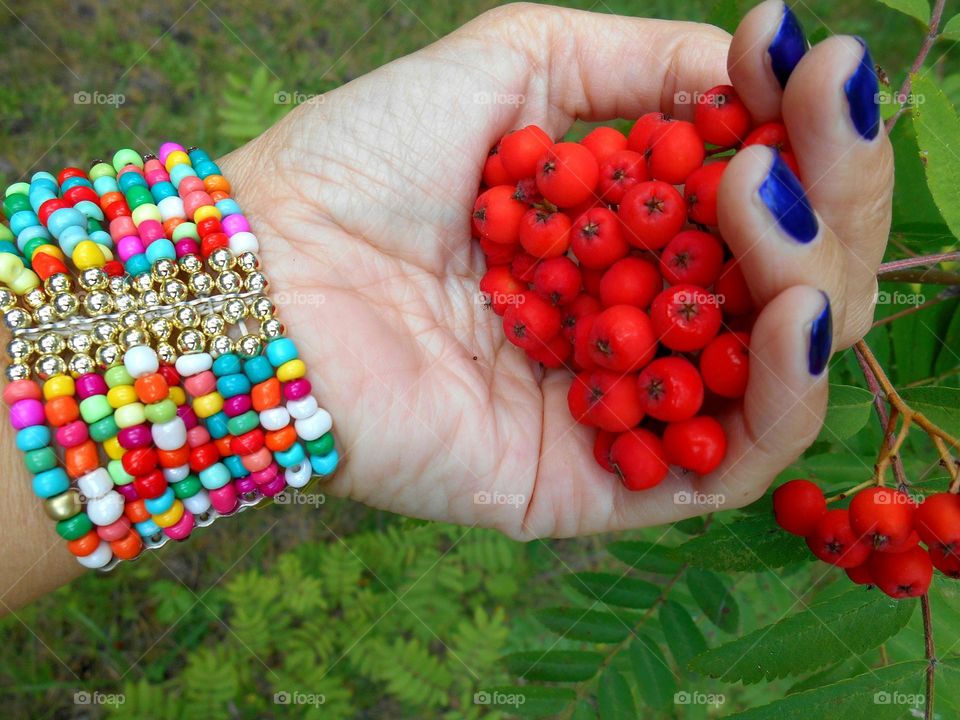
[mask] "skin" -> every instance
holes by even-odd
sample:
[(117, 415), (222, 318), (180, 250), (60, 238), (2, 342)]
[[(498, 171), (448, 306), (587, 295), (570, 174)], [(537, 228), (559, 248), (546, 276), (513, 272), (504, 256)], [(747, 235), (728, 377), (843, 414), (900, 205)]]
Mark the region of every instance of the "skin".
[[(686, 490), (721, 496), (729, 509), (750, 503), (814, 440), (826, 409), (826, 376), (812, 377), (806, 369), (810, 324), (824, 307), (820, 289), (828, 291), (834, 306), (835, 348), (850, 346), (870, 326), (875, 272), (886, 242), (892, 187), (892, 154), (885, 135), (866, 143), (855, 134), (841, 88), (859, 60), (859, 46), (849, 38), (828, 39), (805, 56), (782, 94), (770, 70), (765, 52), (783, 9), (779, 0), (769, 0), (750, 12), (734, 39), (717, 28), (696, 24), (623, 18), (531, 5), (511, 5), (486, 13), (446, 38), (325, 95), (323, 103), (303, 104), (266, 133), (222, 160), (223, 169), (257, 233), (282, 318), (307, 362), (316, 395), (332, 413), (344, 463), (324, 491), (407, 515), (497, 528), (515, 539), (571, 536), (665, 523), (718, 509), (674, 502), (674, 493)], [(754, 147), (735, 156), (720, 188), (720, 229), (743, 266), (753, 295), (762, 308), (751, 340), (752, 370), (743, 408), (721, 419), (731, 442), (727, 460), (705, 479), (671, 474), (660, 487), (630, 494), (592, 458), (593, 432), (574, 423), (566, 408), (567, 372), (542, 373), (505, 341), (498, 318), (477, 300), (484, 258), (470, 238), (468, 221), (486, 152), (505, 132), (534, 122), (558, 138), (576, 118), (599, 121), (660, 109), (690, 120), (692, 107), (674, 105), (674, 98), (732, 81), (748, 106), (767, 117), (784, 116), (821, 229), (819, 238), (804, 247), (782, 235), (755, 193), (771, 162), (770, 150)], [(0, 509), (0, 565), (4, 608), (14, 608), (81, 573), (33, 496), (6, 426), (0, 435), (10, 489)], [(520, 504), (480, 504), (474, 494), (482, 491), (522, 496)], [(523, 103), (490, 102), (520, 96)]]

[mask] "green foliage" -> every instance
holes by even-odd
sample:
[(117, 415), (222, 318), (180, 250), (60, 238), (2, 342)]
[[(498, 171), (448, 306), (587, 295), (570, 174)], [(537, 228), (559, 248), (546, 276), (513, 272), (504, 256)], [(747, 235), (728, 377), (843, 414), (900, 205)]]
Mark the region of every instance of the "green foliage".
[(808, 559), (809, 552), (801, 539), (785, 534), (773, 522), (769, 514), (755, 517), (746, 517), (728, 522), (719, 519), (706, 534), (694, 538), (675, 549), (672, 554), (674, 558), (697, 567), (719, 571), (761, 570), (781, 567)]
[(868, 390), (858, 387), (839, 384), (831, 384), (829, 391), (828, 411), (820, 435), (819, 440), (831, 442), (843, 440), (854, 435), (866, 425), (870, 417), (872, 407), (873, 395)]
[(930, 17), (930, 7), (927, 0), (879, 0), (883, 4), (900, 12), (908, 15), (918, 20), (925, 25), (929, 23)]

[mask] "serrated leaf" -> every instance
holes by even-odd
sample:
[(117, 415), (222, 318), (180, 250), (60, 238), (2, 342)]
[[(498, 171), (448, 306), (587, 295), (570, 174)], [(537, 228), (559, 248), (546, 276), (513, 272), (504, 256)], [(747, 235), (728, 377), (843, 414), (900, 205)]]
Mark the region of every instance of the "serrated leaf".
[(586, 597), (614, 606), (638, 609), (650, 608), (661, 595), (661, 589), (651, 583), (624, 575), (596, 572), (579, 572), (566, 578), (572, 588)]
[(719, 576), (707, 570), (692, 568), (686, 574), (686, 582), (692, 596), (705, 615), (713, 624), (729, 633), (736, 633), (739, 628), (740, 615), (736, 599)]
[(673, 575), (680, 570), (681, 564), (670, 558), (668, 548), (644, 541), (617, 541), (607, 545), (606, 550), (622, 562), (637, 570), (662, 575)]
[(620, 672), (610, 665), (601, 676), (598, 688), (598, 703), (600, 720), (636, 720), (636, 709), (630, 689)]
[(566, 688), (528, 685), (524, 686), (501, 686), (480, 691), (474, 695), (475, 703), (502, 710), (512, 714), (528, 717), (544, 717), (557, 715), (576, 699), (576, 694), (572, 689)]
[(925, 162), (926, 175), (931, 194), (943, 218), (954, 236), (960, 237), (960, 203), (957, 198), (960, 185), (960, 165), (957, 161), (960, 139), (960, 122), (955, 109), (940, 89), (929, 76), (919, 73), (913, 75), (912, 91), (915, 99), (912, 113), (912, 120), (917, 134), (918, 144)]
[(671, 555), (676, 559), (696, 567), (719, 571), (757, 571), (783, 567), (789, 564), (807, 560), (809, 553), (803, 539), (784, 532), (775, 525), (772, 515), (747, 517), (727, 523), (717, 519), (707, 533), (672, 549)]
[(828, 406), (826, 416), (818, 440), (830, 442), (836, 442), (852, 436), (861, 430), (869, 420), (873, 396), (868, 390), (859, 387), (839, 384), (830, 384)]
[(757, 629), (743, 637), (704, 653), (694, 659), (690, 666), (696, 671), (728, 681), (750, 683), (813, 671), (850, 656), (878, 646), (906, 625), (917, 603), (913, 601), (896, 601), (876, 591), (869, 592), (859, 588), (842, 595), (812, 606), (769, 626)]
[(632, 642), (628, 649), (628, 655), (634, 680), (641, 698), (649, 706), (656, 709), (666, 708), (672, 703), (677, 684), (675, 677), (658, 645), (648, 635), (641, 635)]
[(960, 40), (960, 15), (954, 15), (943, 26), (940, 33), (940, 37), (951, 40)]
[(583, 681), (592, 678), (596, 673), (605, 657), (601, 653), (586, 651), (534, 651), (528, 651), (512, 653), (501, 658), (510, 673), (526, 680), (569, 682)]
[(883, 4), (893, 9), (910, 16), (918, 20), (925, 25), (928, 25), (930, 20), (930, 8), (929, 3), (925, 0), (878, 0)]
[(930, 252), (930, 248), (938, 247), (952, 241), (952, 235), (944, 222), (927, 185), (926, 173), (917, 142), (916, 132), (912, 122), (898, 122), (890, 134), (890, 141), (894, 149), (895, 179), (896, 192), (894, 196), (891, 232), (897, 239), (922, 252)]
[(951, 434), (960, 433), (960, 389), (947, 387), (920, 387), (903, 390), (900, 396), (914, 409), (921, 412), (929, 419)]
[(533, 614), (548, 629), (568, 639), (596, 643), (614, 643), (622, 641), (631, 632), (627, 625), (611, 613), (577, 608), (557, 608), (540, 609)]
[(659, 613), (659, 620), (665, 636), (670, 651), (680, 668), (685, 671), (691, 659), (706, 650), (707, 645), (702, 633), (687, 610), (681, 605), (673, 601), (667, 601), (661, 607)]

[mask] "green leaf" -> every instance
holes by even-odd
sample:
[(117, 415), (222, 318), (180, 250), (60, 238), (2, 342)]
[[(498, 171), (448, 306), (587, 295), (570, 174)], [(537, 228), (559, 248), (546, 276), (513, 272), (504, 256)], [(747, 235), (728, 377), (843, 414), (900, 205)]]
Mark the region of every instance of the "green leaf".
[(663, 575), (673, 575), (680, 571), (681, 564), (670, 558), (668, 549), (652, 543), (643, 541), (617, 541), (607, 545), (607, 551), (619, 560), (637, 570)]
[(667, 601), (661, 607), (659, 613), (659, 620), (672, 655), (682, 670), (686, 670), (691, 659), (706, 650), (707, 645), (702, 633), (687, 610), (681, 605), (673, 601)]
[(648, 635), (641, 635), (632, 642), (628, 649), (628, 655), (634, 680), (641, 698), (649, 706), (656, 709), (662, 709), (671, 705), (677, 688), (676, 679), (658, 645)]
[(737, 0), (717, 0), (710, 10), (704, 22), (722, 28), (733, 34), (739, 24), (742, 14), (739, 9)]
[(552, 651), (534, 651), (517, 652), (504, 656), (502, 659), (510, 673), (527, 680), (567, 682), (583, 681), (594, 677), (605, 656), (597, 652), (581, 651)]
[(919, 250), (929, 252), (934, 248), (952, 241), (952, 236), (944, 222), (927, 185), (926, 172), (917, 141), (916, 132), (913, 122), (898, 122), (890, 134), (890, 140), (894, 149), (895, 179), (896, 192), (893, 199), (893, 214), (891, 232), (898, 239)]
[(629, 627), (616, 616), (611, 613), (577, 608), (562, 608), (558, 607), (539, 610), (535, 612), (535, 617), (548, 629), (569, 639), (595, 643), (616, 643), (626, 638), (629, 632)]
[(528, 717), (544, 717), (557, 715), (576, 699), (576, 693), (571, 689), (567, 688), (528, 685), (524, 686), (501, 686), (477, 692), (474, 696), (475, 704), (496, 708), (512, 714)]
[(648, 608), (654, 604), (661, 594), (660, 588), (651, 583), (624, 575), (596, 572), (581, 572), (567, 576), (567, 581), (573, 589), (591, 599), (615, 606), (639, 609)]
[(960, 40), (960, 15), (955, 15), (941, 28), (940, 37), (950, 40)]
[(910, 16), (918, 20), (925, 25), (928, 25), (930, 20), (930, 8), (929, 3), (925, 0), (878, 0), (883, 4), (893, 9)]
[[(807, 691), (790, 695), (783, 699), (764, 706), (727, 716), (728, 720), (808, 720), (813, 717), (822, 720), (897, 720), (917, 716), (911, 710), (922, 707), (926, 661), (908, 661), (876, 669), (846, 680)], [(940, 664), (954, 668), (960, 663), (956, 658), (948, 658)]]
[(690, 569), (686, 575), (686, 581), (691, 594), (708, 619), (716, 626), (730, 633), (736, 633), (739, 628), (739, 608), (735, 598), (719, 576), (709, 571), (700, 569)]
[(812, 606), (769, 626), (757, 629), (743, 637), (704, 653), (693, 660), (691, 667), (699, 672), (728, 681), (751, 683), (813, 671), (847, 657), (878, 646), (906, 625), (917, 603), (913, 601), (896, 601), (878, 592), (868, 592), (860, 588)]
[(913, 75), (913, 85), (914, 103), (912, 117), (918, 140), (918, 144), (925, 162), (927, 180), (933, 198), (943, 218), (954, 236), (960, 237), (960, 203), (957, 198), (960, 185), (960, 165), (957, 161), (957, 140), (960, 136), (960, 122), (955, 109), (944, 94), (929, 76), (919, 73)]
[(672, 555), (678, 560), (697, 567), (719, 571), (757, 571), (783, 567), (789, 564), (807, 560), (809, 553), (803, 539), (783, 532), (774, 522), (772, 515), (747, 517), (727, 523), (717, 519), (707, 533), (672, 549)]
[(900, 393), (904, 400), (914, 409), (923, 413), (930, 420), (952, 434), (960, 433), (960, 389), (945, 387), (918, 387), (904, 390)]
[(619, 671), (610, 665), (600, 677), (598, 692), (599, 720), (636, 720), (636, 711), (634, 701), (629, 686)]
[(830, 442), (835, 442), (851, 437), (864, 427), (869, 420), (873, 397), (872, 393), (863, 388), (848, 385), (830, 384), (828, 405), (826, 417), (818, 439)]

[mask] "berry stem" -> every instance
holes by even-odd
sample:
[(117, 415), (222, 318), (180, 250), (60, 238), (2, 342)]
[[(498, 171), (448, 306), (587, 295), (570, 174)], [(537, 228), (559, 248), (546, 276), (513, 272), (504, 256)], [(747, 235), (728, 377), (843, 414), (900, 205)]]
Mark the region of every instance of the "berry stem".
[(877, 277), (881, 281), (907, 283), (919, 283), (952, 286), (960, 285), (960, 274), (935, 268), (920, 269), (890, 270)]
[(960, 252), (951, 252), (929, 255), (917, 256), (883, 263), (878, 267), (878, 280), (887, 280), (886, 274), (912, 268), (926, 266), (953, 261), (960, 261)]
[[(887, 424), (887, 410), (884, 402), (882, 389), (876, 375), (858, 346), (854, 346), (855, 354), (869, 388), (874, 395), (874, 404), (875, 410), (882, 425), (886, 428)], [(899, 486), (907, 484), (905, 471), (901, 460), (898, 455), (893, 461), (893, 470)], [(884, 441), (888, 446), (892, 441), (892, 437), (886, 436)], [(868, 351), (865, 341), (861, 341)], [(874, 358), (875, 364), (879, 367)], [(881, 367), (880, 372), (883, 372)]]
[(885, 486), (886, 472), (892, 459), (897, 457), (902, 446), (909, 432), (913, 420), (909, 415), (905, 415), (901, 428), (892, 444), (890, 440), (901, 412), (895, 408), (891, 411), (885, 437), (885, 441), (876, 465), (876, 485)]
[(934, 716), (934, 705), (935, 673), (937, 662), (935, 651), (931, 610), (929, 596), (926, 592), (921, 598), (921, 605), (924, 631), (925, 655), (928, 662), (926, 670), (926, 688), (924, 716), (925, 720), (932, 720)]
[(861, 483), (838, 494), (826, 499), (826, 503), (829, 504), (840, 501), (855, 494), (864, 489), (875, 486), (877, 484), (875, 476), (870, 478), (870, 479)]

